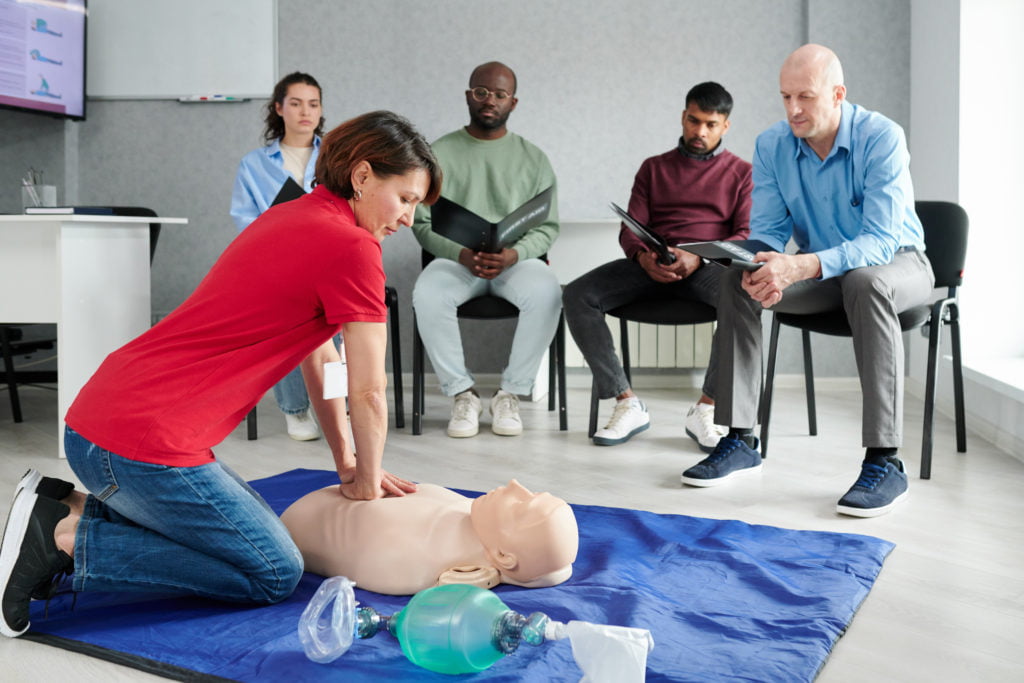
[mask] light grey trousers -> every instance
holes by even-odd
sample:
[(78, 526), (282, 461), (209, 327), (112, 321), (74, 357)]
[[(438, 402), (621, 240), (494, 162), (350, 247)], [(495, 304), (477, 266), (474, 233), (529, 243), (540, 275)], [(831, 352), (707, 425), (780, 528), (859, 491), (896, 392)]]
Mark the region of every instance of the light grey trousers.
[[(845, 310), (853, 333), (853, 345), (862, 391), (862, 445), (866, 447), (899, 447), (902, 443), (904, 367), (904, 348), (898, 313), (930, 300), (934, 286), (934, 277), (927, 258), (921, 251), (900, 251), (889, 264), (855, 269), (834, 278), (798, 282), (784, 290), (782, 300), (769, 310), (800, 314), (809, 314), (840, 309)], [(761, 305), (750, 298), (741, 286), (741, 271), (726, 268), (722, 275), (715, 341), (719, 364), (715, 424), (752, 429), (756, 424), (762, 380), (762, 346)]]

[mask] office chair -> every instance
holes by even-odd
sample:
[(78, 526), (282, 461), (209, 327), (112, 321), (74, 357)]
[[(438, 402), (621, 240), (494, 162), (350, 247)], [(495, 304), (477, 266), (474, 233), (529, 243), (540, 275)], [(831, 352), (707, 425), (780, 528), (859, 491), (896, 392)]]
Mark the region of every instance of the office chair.
[[(929, 339), (927, 380), (925, 394), (920, 478), (930, 479), (933, 438), (934, 407), (942, 326), (950, 326), (957, 452), (966, 452), (965, 410), (958, 305), (957, 297), (965, 263), (969, 223), (967, 213), (957, 204), (939, 201), (917, 201), (916, 211), (923, 225), (926, 251), (934, 273), (936, 288), (946, 288), (946, 295), (932, 303), (919, 305), (899, 314), (901, 329), (907, 331), (927, 326)], [(807, 315), (775, 313), (772, 324), (762, 408), (760, 439), (762, 456), (766, 456), (779, 334), (781, 324), (801, 329), (809, 430), (811, 435), (817, 434), (810, 332), (848, 337), (852, 335), (844, 310)]]
[[(565, 331), (564, 314), (560, 313), (557, 329), (550, 346), (548, 375), (549, 379), (548, 404), (548, 411), (555, 411), (555, 390), (557, 386), (559, 418), (559, 427), (561, 431), (567, 430), (566, 386), (565, 371)], [(461, 319), (490, 320), (518, 318), (520, 310), (508, 300), (492, 295), (483, 295), (469, 300), (457, 308), (457, 317)], [(414, 311), (413, 326), (413, 417), (412, 434), (417, 435), (422, 434), (422, 418), (425, 412), (425, 390), (424, 381), (425, 373), (424, 346), (418, 330)], [(428, 252), (422, 251), (422, 266), (425, 267), (434, 257)], [(546, 261), (546, 255), (539, 257)]]
[[(404, 413), (404, 393), (402, 376), (401, 343), (399, 320), (399, 303), (397, 290), (393, 287), (385, 286), (385, 302), (388, 308), (388, 319), (392, 352), (392, 366), (395, 407), (395, 420), (397, 428), (403, 428), (405, 424)], [(255, 406), (246, 416), (247, 440), (254, 440), (258, 439), (258, 425), (257, 410)]]
[[(634, 322), (661, 325), (692, 325), (716, 321), (716, 311), (714, 307), (697, 301), (692, 301), (671, 297), (638, 300), (607, 311), (606, 315), (618, 318), (620, 322), (620, 343), (623, 369), (628, 380), (632, 384), (629, 355), (628, 322)], [(596, 381), (592, 381), (588, 434), (588, 438), (593, 437), (597, 429), (599, 402)]]
[[(3, 359), (4, 367), (3, 379), (7, 384), (14, 422), (19, 423), (23, 421), (17, 384), (46, 383), (56, 383), (58, 379), (56, 370), (25, 371), (15, 369), (14, 358), (28, 355), (40, 350), (53, 349), (57, 341), (53, 334), (41, 339), (26, 339), (24, 333), (24, 328), (31, 324), (8, 323), (0, 325), (0, 355)], [(111, 210), (113, 215), (154, 217), (158, 214), (151, 208), (118, 206), (120, 207), (103, 207)], [(152, 263), (161, 230), (160, 223), (150, 223), (150, 263)]]

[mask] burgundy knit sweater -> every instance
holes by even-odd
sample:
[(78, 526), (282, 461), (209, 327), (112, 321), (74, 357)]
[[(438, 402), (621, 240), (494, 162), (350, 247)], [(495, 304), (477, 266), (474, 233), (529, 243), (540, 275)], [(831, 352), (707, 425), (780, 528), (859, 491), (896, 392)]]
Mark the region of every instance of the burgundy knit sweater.
[[(734, 239), (746, 239), (748, 235), (752, 185), (751, 165), (725, 149), (703, 160), (686, 155), (677, 148), (645, 160), (636, 175), (629, 205), (629, 214), (666, 238), (671, 245), (689, 242)], [(620, 233), (620, 243), (627, 257), (632, 259), (636, 252), (644, 250), (641, 241), (623, 226)]]

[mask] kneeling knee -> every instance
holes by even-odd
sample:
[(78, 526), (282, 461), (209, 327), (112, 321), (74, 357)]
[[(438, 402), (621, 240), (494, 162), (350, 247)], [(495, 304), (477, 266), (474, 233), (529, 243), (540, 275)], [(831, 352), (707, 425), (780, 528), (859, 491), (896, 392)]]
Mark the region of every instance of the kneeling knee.
[(297, 554), (295, 556), (281, 559), (274, 565), (266, 578), (260, 577), (253, 577), (253, 588), (255, 601), (261, 604), (273, 604), (283, 601), (293, 593), (302, 577), (304, 567), (301, 555)]

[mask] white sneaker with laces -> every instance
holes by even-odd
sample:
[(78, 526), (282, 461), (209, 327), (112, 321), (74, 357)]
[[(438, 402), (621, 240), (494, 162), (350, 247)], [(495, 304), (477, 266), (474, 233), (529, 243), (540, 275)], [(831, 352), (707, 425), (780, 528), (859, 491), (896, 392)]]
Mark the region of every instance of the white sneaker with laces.
[(490, 401), (490, 411), (493, 417), (492, 424), (492, 431), (496, 434), (502, 436), (516, 436), (521, 434), (523, 429), (522, 423), (519, 413), (519, 401), (516, 395), (499, 389)]
[(649, 428), (650, 424), (650, 418), (644, 403), (638, 397), (631, 397), (617, 401), (608, 423), (604, 428), (597, 430), (592, 438), (594, 445), (607, 446), (617, 445), (625, 442), (635, 435)]
[(288, 435), (293, 439), (299, 441), (306, 441), (315, 440), (320, 437), (320, 430), (308, 407), (304, 412), (296, 414), (285, 414)]
[(452, 415), (447, 427), (448, 436), (454, 438), (468, 438), (476, 435), (479, 430), (479, 416), (482, 412), (482, 405), (478, 396), (470, 389), (455, 395), (453, 404)]
[(696, 441), (701, 450), (708, 453), (713, 452), (721, 438), (727, 435), (729, 428), (714, 424), (714, 405), (699, 403), (691, 407), (685, 418), (685, 433)]

